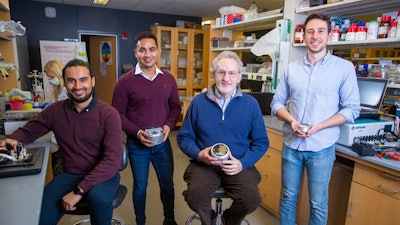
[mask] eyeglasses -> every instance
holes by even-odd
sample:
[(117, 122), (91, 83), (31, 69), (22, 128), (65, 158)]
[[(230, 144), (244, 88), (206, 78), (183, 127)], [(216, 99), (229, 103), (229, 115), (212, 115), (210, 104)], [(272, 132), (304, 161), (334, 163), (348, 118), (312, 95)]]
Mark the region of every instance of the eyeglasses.
[(232, 78), (239, 74), (239, 72), (235, 71), (228, 71), (218, 70), (220, 71), (216, 71), (215, 74), (220, 78), (224, 77), (227, 73), (229, 77)]

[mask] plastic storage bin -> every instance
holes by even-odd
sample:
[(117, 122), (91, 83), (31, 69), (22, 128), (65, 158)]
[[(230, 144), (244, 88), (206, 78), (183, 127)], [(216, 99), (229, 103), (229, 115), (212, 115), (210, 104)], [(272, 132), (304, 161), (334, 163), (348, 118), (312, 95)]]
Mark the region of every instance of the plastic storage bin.
[(25, 100), (9, 100), (9, 103), (11, 107), (11, 110), (23, 110), (24, 106)]

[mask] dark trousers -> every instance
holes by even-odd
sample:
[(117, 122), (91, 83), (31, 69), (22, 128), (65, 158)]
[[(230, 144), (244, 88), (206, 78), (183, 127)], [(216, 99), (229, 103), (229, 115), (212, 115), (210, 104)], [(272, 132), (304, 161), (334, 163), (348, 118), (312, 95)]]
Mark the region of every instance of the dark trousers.
[(259, 173), (255, 167), (251, 167), (233, 176), (227, 175), (222, 171), (220, 167), (206, 165), (202, 163), (192, 161), (184, 173), (184, 179), (187, 183), (188, 189), (183, 192), (183, 196), (191, 209), (199, 214), (202, 224), (203, 225), (210, 225), (211, 223), (212, 200), (215, 190), (220, 186), (222, 186), (233, 201), (232, 204), (228, 210), (228, 217), (226, 218), (226, 223), (230, 225), (240, 225), (245, 216), (257, 209), (261, 201), (261, 198), (258, 189), (258, 185), (261, 178)]
[[(71, 191), (84, 177), (84, 175), (79, 175), (63, 172), (54, 177), (50, 183), (45, 187), (43, 197), (40, 219), (40, 225), (56, 225), (61, 218), (66, 212), (62, 205), (62, 197)], [(113, 199), (119, 186), (120, 176), (117, 172), (115, 176), (108, 180), (98, 184), (91, 188), (83, 197), (86, 198), (89, 204), (90, 219), (92, 224), (101, 225), (109, 225), (112, 219), (113, 209)]]
[(169, 139), (158, 145), (151, 147), (147, 147), (131, 138), (128, 138), (127, 143), (127, 147), (134, 181), (132, 197), (134, 208), (136, 224), (139, 225), (144, 225), (146, 221), (146, 216), (145, 216), (147, 189), (150, 163), (152, 164), (156, 172), (160, 188), (160, 195), (163, 206), (165, 221), (175, 221), (174, 210), (174, 202), (175, 196), (173, 178), (174, 167), (172, 149)]

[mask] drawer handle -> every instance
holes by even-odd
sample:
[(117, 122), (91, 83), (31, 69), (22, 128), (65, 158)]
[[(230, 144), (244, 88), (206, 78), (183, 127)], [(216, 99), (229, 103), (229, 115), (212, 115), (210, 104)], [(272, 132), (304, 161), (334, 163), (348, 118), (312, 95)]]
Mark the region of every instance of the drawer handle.
[(384, 172), (380, 175), (382, 176), (396, 181), (400, 181), (400, 177), (395, 176)]
[(379, 188), (380, 188), (389, 192), (396, 193), (400, 193), (400, 190), (393, 189), (389, 187), (385, 186), (387, 185), (381, 184), (380, 183)]
[(352, 200), (354, 201), (351, 201), (350, 209), (349, 214), (350, 217), (354, 216), (353, 215), (353, 207), (355, 207), (356, 201)]

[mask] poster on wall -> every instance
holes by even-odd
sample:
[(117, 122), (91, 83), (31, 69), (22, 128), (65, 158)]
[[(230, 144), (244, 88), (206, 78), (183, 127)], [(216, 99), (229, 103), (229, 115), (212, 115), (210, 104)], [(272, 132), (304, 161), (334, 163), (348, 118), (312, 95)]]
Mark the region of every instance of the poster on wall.
[(112, 44), (111, 41), (101, 41), (100, 44), (100, 53), (101, 51), (100, 58), (100, 64), (111, 65), (112, 65), (111, 52), (112, 52), (111, 45)]
[[(86, 46), (85, 42), (76, 42), (58, 41), (54, 41), (40, 40), (40, 44), (41, 66), (42, 70), (48, 61), (53, 60), (57, 60), (61, 62), (65, 65), (69, 61), (76, 58), (88, 62), (86, 50)], [(52, 89), (51, 85), (49, 85), (48, 81), (47, 76), (43, 75), (42, 78), (44, 97), (45, 102), (52, 100)]]

